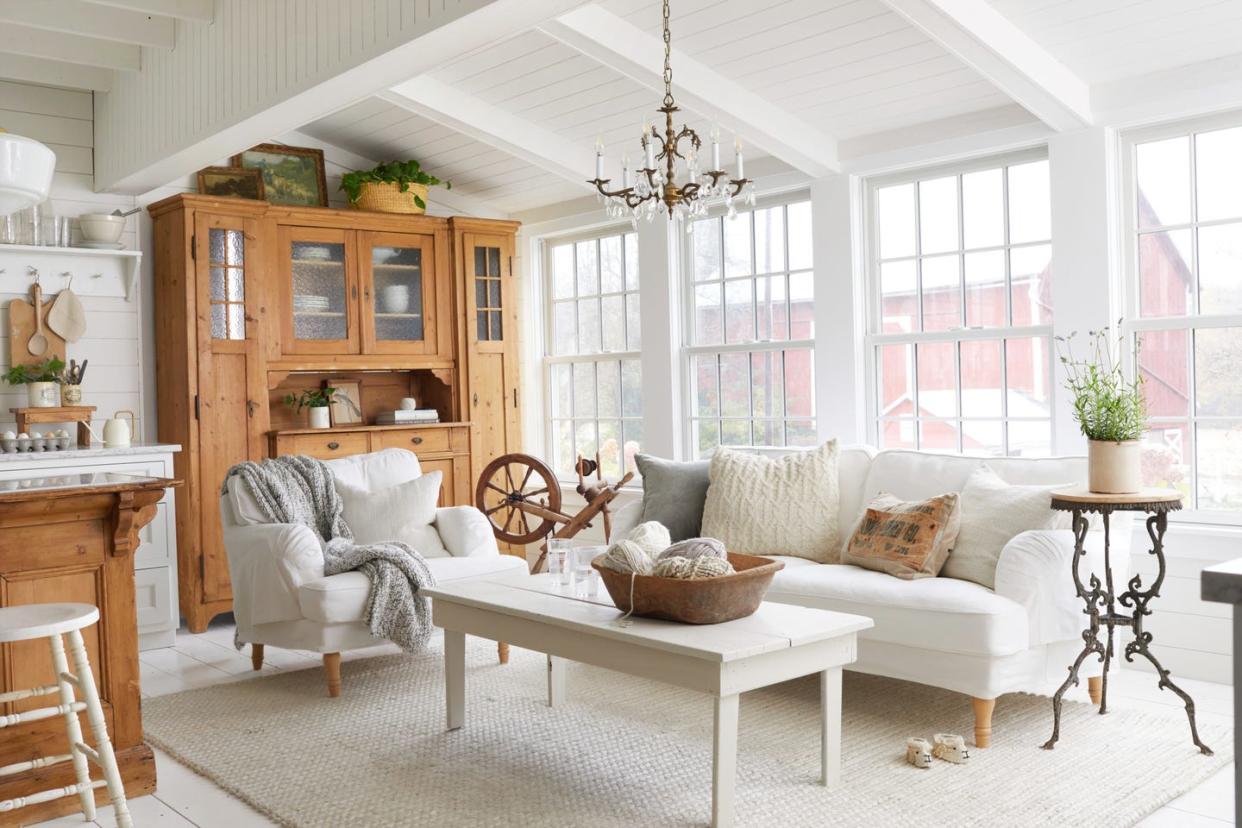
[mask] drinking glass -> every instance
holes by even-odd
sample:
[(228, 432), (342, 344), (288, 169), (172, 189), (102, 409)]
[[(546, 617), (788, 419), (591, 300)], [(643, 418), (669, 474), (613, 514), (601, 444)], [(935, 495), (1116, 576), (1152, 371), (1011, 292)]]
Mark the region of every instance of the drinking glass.
[(572, 551), (572, 546), (570, 541), (563, 539), (553, 539), (548, 540), (548, 552), (547, 559), (548, 571), (552, 578), (552, 582), (557, 585), (565, 585), (569, 583), (570, 577), (570, 558)]
[(579, 583), (584, 583), (594, 571), (591, 565), (594, 558), (606, 554), (607, 548), (603, 546), (592, 545), (575, 548), (573, 554), (573, 573), (575, 581)]

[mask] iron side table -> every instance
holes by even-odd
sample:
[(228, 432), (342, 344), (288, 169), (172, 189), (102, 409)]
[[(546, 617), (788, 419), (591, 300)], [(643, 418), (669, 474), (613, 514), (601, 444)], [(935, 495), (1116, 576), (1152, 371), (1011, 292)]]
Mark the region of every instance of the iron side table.
[[(1201, 742), (1197, 731), (1193, 698), (1170, 679), (1169, 673), (1149, 650), (1153, 635), (1143, 629), (1143, 619), (1152, 612), (1148, 605), (1159, 593), (1166, 571), (1163, 543), (1168, 514), (1181, 508), (1181, 495), (1172, 489), (1147, 489), (1127, 494), (1097, 494), (1082, 488), (1053, 491), (1051, 502), (1052, 509), (1072, 512), (1072, 528), (1075, 539), (1075, 551), (1071, 563), (1073, 581), (1078, 595), (1085, 603), (1089, 624), (1082, 634), (1085, 646), (1069, 669), (1069, 675), (1053, 697), (1054, 725), (1051, 737), (1042, 747), (1052, 749), (1058, 740), (1063, 696), (1069, 687), (1078, 685), (1078, 670), (1088, 656), (1096, 654), (1104, 664), (1099, 713), (1107, 713), (1108, 670), (1112, 659), (1115, 627), (1132, 627), (1134, 638), (1125, 646), (1124, 657), (1129, 663), (1139, 654), (1151, 663), (1159, 675), (1158, 687), (1170, 689), (1184, 701), (1193, 741), (1203, 754), (1211, 755), (1212, 751)], [(1118, 593), (1114, 586), (1110, 557), (1110, 515), (1116, 511), (1147, 512), (1146, 529), (1152, 544), (1149, 554), (1156, 556), (1158, 570), (1154, 581), (1147, 589), (1142, 588), (1142, 575), (1134, 574), (1124, 592)], [(1100, 513), (1104, 529), (1104, 584), (1096, 573), (1089, 573), (1089, 587), (1084, 585), (1079, 573), (1079, 564), (1085, 553), (1084, 545), (1089, 523), (1086, 514), (1092, 512)], [(1101, 628), (1107, 628), (1107, 643), (1101, 641)]]

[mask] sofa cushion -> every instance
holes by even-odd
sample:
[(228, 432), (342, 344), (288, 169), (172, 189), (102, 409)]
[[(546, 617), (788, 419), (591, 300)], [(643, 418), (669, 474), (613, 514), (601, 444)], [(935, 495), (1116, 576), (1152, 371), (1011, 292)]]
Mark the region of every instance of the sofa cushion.
[(634, 457), (643, 482), (642, 516), (640, 522), (656, 521), (668, 529), (671, 541), (675, 542), (699, 536), (709, 482), (709, 460), (685, 462), (669, 460), (639, 453)]
[(957, 493), (948, 493), (923, 501), (902, 501), (890, 494), (881, 493), (869, 503), (862, 519), (842, 554), (841, 562), (883, 572), (905, 579), (933, 577), (938, 575), (957, 538), (960, 521)]
[[(307, 618), (323, 623), (343, 623), (362, 619), (370, 589), (370, 581), (364, 573), (353, 571), (325, 577), (302, 584), (299, 589), (299, 599), (302, 612)], [(526, 565), (522, 559), (511, 555), (436, 558), (427, 560), (428, 567), (439, 583), (493, 574), (523, 571)]]
[(731, 552), (756, 555), (793, 555), (823, 562), (837, 559), (839, 555), (837, 449), (836, 440), (831, 440), (818, 448), (773, 459), (765, 456), (722, 448), (717, 449), (710, 462), (710, 478), (701, 533), (721, 540)]
[(436, 517), (436, 508), (441, 486), (442, 472), (437, 471), (388, 487), (369, 490), (355, 487), (339, 480), (335, 480), (335, 487), (342, 501), (344, 519), (353, 534), (355, 542), (361, 545), (390, 542), (404, 543), (427, 559), (449, 555), (433, 523)]
[(907, 580), (849, 565), (815, 565), (789, 557), (776, 557), (787, 565), (776, 575), (764, 599), (868, 616), (874, 620), (876, 626), (859, 634), (863, 638), (935, 651), (984, 656), (1003, 656), (1027, 650), (1029, 638), (1027, 614), (1021, 605), (972, 582), (941, 577)]

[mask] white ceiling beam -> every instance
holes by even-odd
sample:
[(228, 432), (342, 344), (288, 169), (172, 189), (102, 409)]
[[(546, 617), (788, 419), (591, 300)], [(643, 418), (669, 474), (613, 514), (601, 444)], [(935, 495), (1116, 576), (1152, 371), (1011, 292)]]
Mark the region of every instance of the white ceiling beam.
[(35, 57), (0, 53), (0, 79), (4, 79), (44, 85), (105, 92), (111, 89), (114, 76), (113, 72), (92, 67)]
[(101, 68), (136, 72), (140, 67), (140, 47), (77, 35), (66, 34), (17, 25), (0, 26), (0, 52), (36, 57)]
[[(365, 170), (373, 168), (378, 162), (372, 159), (361, 156), (337, 145), (296, 130), (285, 133), (277, 138), (276, 142), (291, 146), (316, 148), (324, 152), (326, 160), (351, 170)], [(432, 205), (439, 205), (448, 209), (451, 213), (483, 218), (508, 218), (509, 214), (495, 208), (488, 201), (445, 188), (441, 187), (436, 189)]]
[(214, 0), (85, 0), (86, 2), (118, 9), (123, 9), (153, 15), (171, 17), (198, 22), (211, 22), (214, 18)]
[(590, 150), (567, 140), (555, 133), (504, 110), (461, 92), (457, 89), (428, 75), (423, 75), (400, 84), (385, 92), (376, 93), (379, 98), (523, 160), (584, 188), (590, 187), (586, 180), (594, 173), (595, 156)]
[(172, 49), (175, 42), (175, 21), (170, 17), (157, 17), (142, 13), (108, 8), (81, 0), (41, 0), (37, 4), (26, 0), (0, 0), (0, 23), (24, 25), (43, 30), (91, 37), (164, 49)]
[[(812, 177), (821, 177), (839, 169), (834, 139), (801, 119), (705, 65), (675, 50), (672, 61), (674, 93), (682, 105), (743, 136), (759, 148)], [(663, 92), (663, 43), (661, 39), (645, 32), (618, 16), (596, 5), (588, 5), (565, 14), (540, 26), (542, 31), (589, 57), (655, 91)]]
[(1081, 128), (1093, 122), (1090, 86), (985, 0), (882, 0), (885, 4), (984, 77), (1050, 127), (1059, 131)]

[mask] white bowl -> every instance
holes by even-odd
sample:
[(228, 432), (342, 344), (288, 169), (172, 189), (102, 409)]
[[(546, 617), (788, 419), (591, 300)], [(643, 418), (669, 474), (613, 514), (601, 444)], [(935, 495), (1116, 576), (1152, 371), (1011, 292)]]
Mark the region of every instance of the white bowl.
[(119, 240), (124, 229), (126, 220), (124, 217), (107, 214), (82, 214), (79, 219), (83, 241), (91, 242), (114, 243)]

